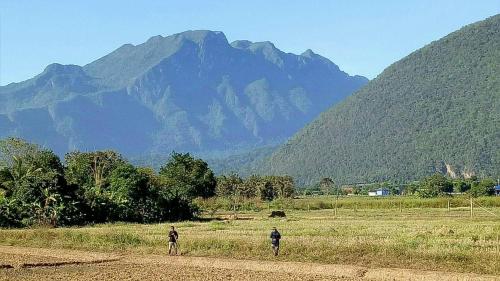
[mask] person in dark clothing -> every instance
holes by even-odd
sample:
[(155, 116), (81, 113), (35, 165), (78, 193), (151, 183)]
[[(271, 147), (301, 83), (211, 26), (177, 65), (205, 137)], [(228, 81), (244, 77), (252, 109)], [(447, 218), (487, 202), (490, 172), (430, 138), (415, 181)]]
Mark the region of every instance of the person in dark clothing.
[(175, 251), (175, 255), (177, 255), (177, 246), (178, 234), (174, 227), (175, 226), (171, 226), (171, 229), (168, 234), (169, 242), (169, 255), (173, 254), (171, 253)]
[(270, 235), (272, 248), (275, 256), (278, 256), (279, 250), (279, 242), (281, 238), (281, 235), (276, 228), (277, 227), (273, 227), (273, 229)]

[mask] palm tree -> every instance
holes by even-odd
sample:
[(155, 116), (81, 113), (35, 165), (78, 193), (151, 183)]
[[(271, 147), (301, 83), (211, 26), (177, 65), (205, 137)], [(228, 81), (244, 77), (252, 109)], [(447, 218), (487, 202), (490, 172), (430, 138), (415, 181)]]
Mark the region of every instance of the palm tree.
[(4, 190), (7, 196), (11, 194), (21, 183), (25, 178), (35, 175), (42, 170), (42, 168), (38, 168), (31, 165), (25, 163), (22, 158), (14, 155), (12, 158), (13, 162), (11, 168), (5, 166), (0, 169), (0, 188)]

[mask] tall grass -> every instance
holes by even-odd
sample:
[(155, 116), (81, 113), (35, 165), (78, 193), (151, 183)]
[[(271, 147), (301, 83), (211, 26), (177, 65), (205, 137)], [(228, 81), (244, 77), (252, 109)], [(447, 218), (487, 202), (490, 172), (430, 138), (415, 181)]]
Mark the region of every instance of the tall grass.
[[(470, 206), (470, 198), (466, 196), (456, 196), (432, 198), (422, 198), (401, 196), (381, 197), (347, 196), (338, 197), (332, 196), (319, 196), (317, 197), (300, 197), (293, 199), (278, 199), (271, 202), (267, 202), (256, 199), (240, 199), (236, 201), (236, 209), (239, 211), (260, 211), (268, 209), (299, 210), (315, 210), (334, 209), (336, 207), (342, 209), (379, 209), (422, 208), (448, 208), (448, 203), (451, 208), (461, 208)], [(204, 200), (199, 199), (195, 202), (207, 213), (223, 210), (228, 211), (233, 210), (234, 203), (230, 200), (226, 198), (212, 198)], [(487, 208), (500, 207), (500, 197), (481, 197), (473, 199), (474, 206)]]
[[(457, 196), (430, 198), (404, 197), (393, 196), (389, 197), (339, 197), (337, 201), (337, 208), (359, 209), (388, 209), (411, 208), (447, 208), (449, 202), (451, 208), (466, 207), (470, 207), (470, 198), (466, 196)], [(316, 198), (306, 197), (293, 200), (289, 206), (292, 209), (301, 210), (314, 209), (312, 210), (329, 209), (334, 208), (336, 199), (334, 196), (324, 196)], [(473, 199), (474, 206), (491, 207), (500, 207), (500, 197), (482, 197)]]

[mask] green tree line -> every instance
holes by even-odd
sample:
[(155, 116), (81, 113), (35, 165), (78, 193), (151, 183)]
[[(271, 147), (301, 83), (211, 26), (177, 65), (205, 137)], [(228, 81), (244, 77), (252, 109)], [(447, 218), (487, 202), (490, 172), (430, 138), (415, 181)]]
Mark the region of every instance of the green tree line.
[(118, 153), (113, 151), (72, 152), (65, 155), (63, 164), (57, 155), (51, 151), (15, 138), (0, 140), (0, 226), (59, 225), (69, 225), (118, 221), (140, 222), (144, 223), (171, 220), (191, 219), (198, 210), (191, 200), (197, 197), (208, 197), (214, 194), (216, 183), (216, 178), (206, 163), (187, 154), (172, 153), (170, 160), (157, 172), (148, 167), (136, 167), (131, 164)]
[(263, 177), (253, 176), (244, 180), (235, 175), (216, 177), (206, 162), (195, 158), (188, 153), (172, 153), (167, 161), (157, 172), (149, 167), (135, 167), (117, 152), (111, 150), (86, 152), (75, 151), (66, 154), (63, 161), (52, 151), (17, 138), (0, 139), (0, 227), (18, 227), (36, 225), (58, 226), (119, 221), (146, 223), (192, 219), (198, 212), (198, 206), (194, 203), (194, 198), (208, 198), (216, 195), (231, 198), (239, 196), (269, 200), (279, 197), (291, 197), (295, 191), (292, 177), (267, 176)]
[(305, 187), (298, 192), (304, 195), (345, 195), (349, 194), (356, 195), (368, 195), (368, 193), (380, 189), (386, 189), (390, 195), (410, 195), (425, 198), (430, 198), (442, 196), (449, 196), (455, 194), (467, 194), (472, 197), (489, 196), (494, 195), (495, 179), (487, 177), (481, 179), (476, 176), (472, 176), (467, 178), (461, 177), (451, 178), (439, 173), (438, 172), (421, 180), (404, 184), (389, 182), (384, 182), (368, 184), (358, 184), (339, 186), (335, 185), (332, 179), (328, 178), (324, 178), (314, 184)]

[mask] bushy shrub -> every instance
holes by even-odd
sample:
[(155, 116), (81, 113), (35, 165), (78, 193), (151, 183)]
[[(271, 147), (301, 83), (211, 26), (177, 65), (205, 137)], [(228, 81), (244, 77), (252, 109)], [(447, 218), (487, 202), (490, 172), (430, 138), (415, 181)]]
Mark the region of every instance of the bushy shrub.
[(453, 191), (453, 185), (451, 181), (441, 174), (437, 173), (433, 175), (424, 179), (421, 184), (417, 193), (420, 197), (427, 198), (440, 196)]
[(492, 179), (487, 178), (482, 180), (478, 182), (473, 182), (471, 187), (469, 191), (468, 192), (474, 197), (485, 196), (489, 196), (494, 194), (494, 191), (495, 181)]

